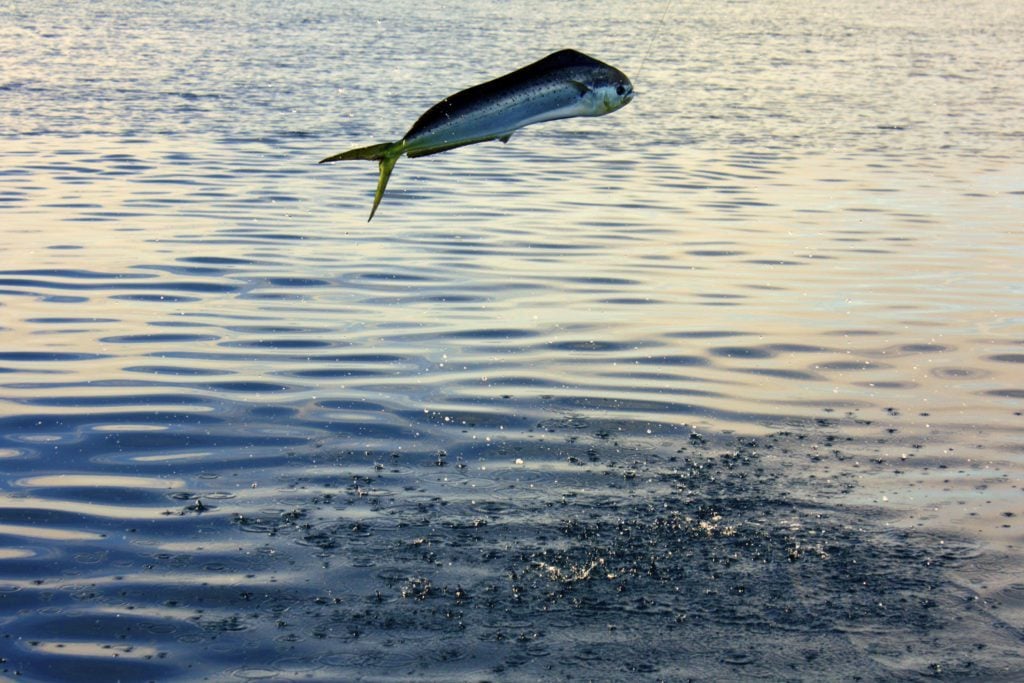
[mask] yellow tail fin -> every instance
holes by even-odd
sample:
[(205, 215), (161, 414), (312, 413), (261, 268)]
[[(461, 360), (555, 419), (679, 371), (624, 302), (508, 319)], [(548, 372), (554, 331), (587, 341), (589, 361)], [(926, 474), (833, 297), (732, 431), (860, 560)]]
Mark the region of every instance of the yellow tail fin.
[(372, 220), (383, 196), (392, 171), (398, 159), (404, 151), (405, 145), (404, 141), (377, 144), (351, 150), (328, 157), (320, 161), (321, 164), (344, 160), (379, 160), (380, 174), (373, 204), (368, 221)]

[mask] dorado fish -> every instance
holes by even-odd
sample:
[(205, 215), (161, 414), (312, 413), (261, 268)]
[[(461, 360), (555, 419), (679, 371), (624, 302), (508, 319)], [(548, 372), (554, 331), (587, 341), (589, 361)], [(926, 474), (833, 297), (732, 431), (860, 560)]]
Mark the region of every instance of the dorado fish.
[(362, 147), (325, 158), (320, 163), (357, 159), (379, 161), (379, 179), (369, 220), (373, 217), (381, 201), (394, 166), (402, 155), (412, 158), (426, 156), (485, 141), (498, 140), (507, 143), (515, 131), (531, 124), (579, 116), (600, 116), (614, 111), (629, 103), (633, 96), (633, 87), (626, 75), (615, 68), (574, 50), (562, 50), (506, 75), (456, 93), (440, 101), (422, 114), (401, 140)]

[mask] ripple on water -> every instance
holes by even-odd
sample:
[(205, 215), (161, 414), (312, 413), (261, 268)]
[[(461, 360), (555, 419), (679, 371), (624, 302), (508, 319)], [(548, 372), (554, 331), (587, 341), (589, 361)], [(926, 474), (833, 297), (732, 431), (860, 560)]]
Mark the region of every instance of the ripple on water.
[[(31, 663), (44, 664), (51, 675), (60, 680), (70, 680), (80, 677), (83, 665), (96, 680), (105, 679), (112, 680), (126, 678), (141, 680), (165, 677), (179, 668), (178, 658), (187, 656), (187, 647), (180, 641), (181, 635), (198, 633), (199, 627), (181, 617), (175, 619), (169, 615), (119, 614), (107, 609), (68, 608), (22, 620), (22, 635), (26, 644), (23, 655)], [(144, 635), (148, 644), (126, 643), (122, 637), (131, 630)]]
[(333, 342), (324, 340), (300, 339), (258, 339), (254, 340), (246, 340), (224, 341), (220, 343), (220, 346), (230, 348), (260, 348), (283, 349), (307, 349), (328, 348), (334, 346)]
[(35, 351), (0, 351), (0, 360), (15, 362), (32, 362), (59, 363), (97, 360), (111, 357), (106, 354), (102, 354), (78, 352), (57, 352)]
[(194, 297), (182, 295), (164, 294), (125, 294), (123, 295), (114, 295), (110, 299), (129, 301), (135, 301), (149, 303), (156, 303), (177, 304), (201, 301), (198, 297)]
[(547, 344), (548, 348), (558, 351), (581, 352), (614, 352), (635, 349), (637, 345), (624, 342), (589, 340), (577, 340), (573, 341), (565, 341), (551, 342)]
[(1024, 354), (1012, 353), (1006, 353), (1002, 354), (996, 354), (986, 357), (990, 360), (1002, 363), (1012, 363), (1019, 364), (1024, 363)]
[(933, 376), (941, 379), (958, 380), (983, 379), (991, 376), (991, 373), (983, 369), (962, 367), (949, 366), (932, 368), (930, 372)]
[(263, 381), (253, 380), (239, 380), (235, 381), (231, 381), (209, 382), (202, 385), (206, 389), (217, 392), (241, 393), (264, 394), (283, 393), (296, 391), (298, 388), (294, 386)]
[(279, 371), (273, 374), (281, 376), (298, 378), (315, 379), (369, 378), (370, 377), (380, 377), (391, 374), (382, 370), (330, 367), (332, 368), (317, 368), (297, 370)]
[(825, 377), (817, 373), (813, 373), (805, 370), (801, 370), (777, 368), (742, 368), (737, 371), (741, 372), (768, 377), (774, 377), (782, 379), (813, 381), (825, 381)]
[(755, 347), (749, 346), (726, 346), (722, 347), (716, 347), (709, 350), (712, 355), (727, 358), (760, 359), (772, 358), (777, 355), (773, 349), (762, 346)]
[(140, 365), (138, 366), (128, 366), (122, 369), (126, 372), (160, 375), (174, 376), (195, 377), (209, 376), (229, 374), (235, 374), (235, 371), (230, 369), (218, 369), (184, 366), (162, 365)]
[(984, 392), (984, 394), (1000, 398), (1020, 399), (1024, 399), (1024, 389), (994, 389)]
[(447, 335), (456, 340), (499, 341), (505, 342), (510, 341), (528, 339), (537, 337), (538, 333), (534, 330), (518, 328), (482, 328), (478, 329), (455, 330)]
[(107, 395), (90, 395), (40, 396), (22, 399), (18, 402), (26, 405), (60, 407), (72, 408), (77, 407), (93, 408), (123, 406), (144, 406), (154, 408), (161, 406), (196, 406), (209, 405), (209, 401), (204, 398), (185, 394), (145, 393), (134, 394), (126, 393), (119, 393)]
[(815, 364), (815, 369), (838, 371), (844, 372), (851, 371), (857, 372), (882, 370), (891, 368), (891, 365), (867, 360), (860, 361), (856, 360), (838, 360), (819, 363)]
[(216, 341), (220, 338), (215, 335), (209, 335), (174, 333), (151, 333), (143, 334), (116, 335), (100, 338), (99, 342), (114, 344), (139, 344), (143, 345), (154, 344), (179, 344)]
[(623, 362), (627, 362), (645, 366), (652, 365), (656, 366), (679, 367), (698, 367), (710, 365), (710, 361), (706, 358), (694, 355), (680, 354), (653, 354), (649, 355), (626, 357)]
[(91, 487), (102, 488), (109, 487), (160, 490), (178, 488), (184, 486), (184, 481), (172, 479), (151, 477), (105, 474), (101, 475), (80, 473), (76, 474), (63, 474), (39, 475), (21, 479), (16, 482), (19, 486), (28, 487)]

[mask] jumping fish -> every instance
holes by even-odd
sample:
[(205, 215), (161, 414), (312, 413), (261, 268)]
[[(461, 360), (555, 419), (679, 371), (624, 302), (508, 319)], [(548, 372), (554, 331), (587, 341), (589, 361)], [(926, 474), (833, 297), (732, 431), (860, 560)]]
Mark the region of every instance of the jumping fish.
[(633, 97), (633, 87), (626, 75), (612, 67), (577, 51), (568, 49), (556, 52), (536, 62), (498, 78), (456, 93), (440, 101), (422, 114), (401, 140), (357, 148), (325, 158), (318, 163), (357, 159), (379, 161), (379, 179), (369, 220), (373, 218), (382, 198), (392, 171), (399, 157), (403, 155), (413, 158), (439, 153), (463, 146), (493, 140), (507, 143), (516, 130), (535, 123), (580, 116), (599, 116), (615, 111), (629, 103)]

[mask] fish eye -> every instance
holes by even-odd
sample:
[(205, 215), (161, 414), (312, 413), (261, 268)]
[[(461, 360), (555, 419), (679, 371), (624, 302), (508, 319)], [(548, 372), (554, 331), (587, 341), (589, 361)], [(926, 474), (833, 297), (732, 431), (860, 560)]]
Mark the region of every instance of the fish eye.
[(619, 84), (616, 88), (616, 93), (620, 96), (624, 95), (626, 91), (625, 86), (621, 84)]

